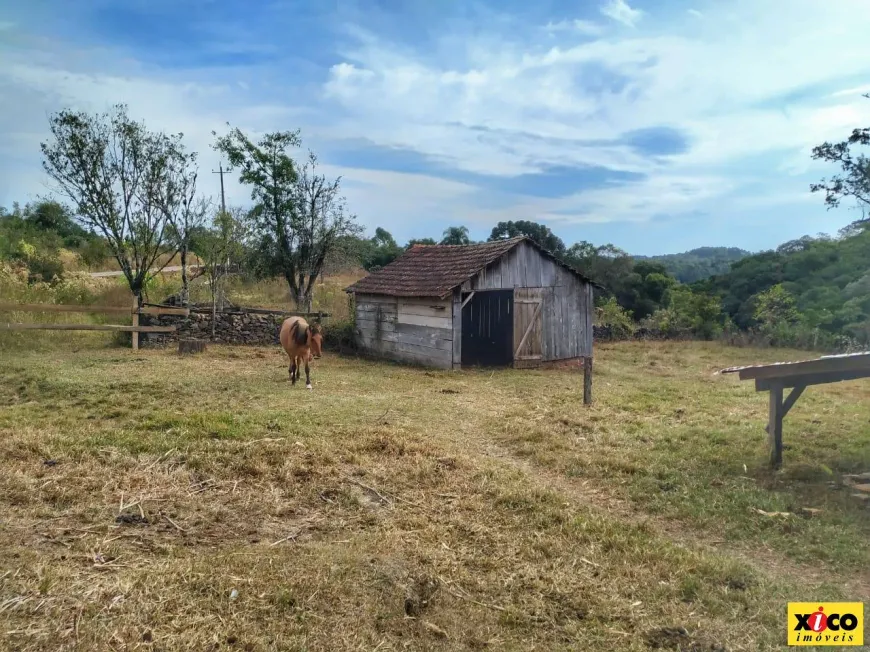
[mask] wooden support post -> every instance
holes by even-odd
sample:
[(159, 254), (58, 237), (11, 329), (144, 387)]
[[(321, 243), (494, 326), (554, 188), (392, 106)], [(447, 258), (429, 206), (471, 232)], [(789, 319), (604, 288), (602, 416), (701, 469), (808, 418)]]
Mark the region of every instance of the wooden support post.
[(583, 358), (583, 374), (584, 386), (583, 397), (584, 405), (588, 406), (592, 404), (592, 381), (593, 359), (590, 355)]
[[(806, 386), (795, 386), (783, 402), (782, 407), (782, 417), (785, 417), (806, 388)], [(765, 431), (769, 433), (770, 431), (770, 426), (769, 424), (765, 426)]]
[(462, 298), (461, 289), (457, 288), (453, 293), (452, 302), (452, 367), (455, 371), (461, 369), (462, 347), (462, 310), (464, 305)]
[(770, 465), (775, 469), (781, 468), (782, 462), (782, 438), (783, 416), (783, 388), (782, 384), (775, 384), (771, 386), (769, 393), (769, 412), (768, 437), (770, 449)]
[[(139, 327), (139, 297), (134, 294), (132, 302), (132, 327)], [(132, 340), (132, 349), (136, 352), (139, 348), (139, 332), (135, 330), (131, 332)]]

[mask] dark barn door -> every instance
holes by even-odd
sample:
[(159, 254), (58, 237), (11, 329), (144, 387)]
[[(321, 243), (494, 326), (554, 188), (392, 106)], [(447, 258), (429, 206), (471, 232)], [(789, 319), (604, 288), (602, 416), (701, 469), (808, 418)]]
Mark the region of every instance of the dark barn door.
[[(510, 366), (513, 361), (513, 349), (514, 311), (512, 290), (477, 291), (462, 311), (462, 335), (461, 362), (463, 366)], [(463, 301), (468, 297), (464, 294)]]

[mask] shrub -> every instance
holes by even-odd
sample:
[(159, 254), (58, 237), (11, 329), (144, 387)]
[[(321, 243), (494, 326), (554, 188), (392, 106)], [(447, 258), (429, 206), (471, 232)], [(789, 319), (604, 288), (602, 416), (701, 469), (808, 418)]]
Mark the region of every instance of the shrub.
[(335, 351), (341, 354), (346, 353), (351, 353), (357, 350), (355, 334), (355, 323), (353, 319), (349, 319), (329, 321), (324, 327), (324, 348), (328, 350)]
[(606, 302), (596, 309), (596, 323), (600, 326), (608, 327), (614, 339), (627, 339), (634, 333), (634, 323), (630, 315), (617, 301), (615, 297), (610, 297)]

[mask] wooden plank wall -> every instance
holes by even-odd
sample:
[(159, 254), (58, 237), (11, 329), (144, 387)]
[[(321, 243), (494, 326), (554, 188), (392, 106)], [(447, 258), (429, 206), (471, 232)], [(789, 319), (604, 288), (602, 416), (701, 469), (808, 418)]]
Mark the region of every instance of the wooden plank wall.
[(520, 288), (544, 288), (542, 315), (542, 346), (543, 360), (548, 361), (592, 356), (592, 285), (584, 282), (530, 245), (523, 243), (471, 279), (463, 285), (463, 291)]
[(356, 299), (357, 341), (361, 349), (369, 353), (399, 361), (403, 361), (450, 369), (453, 365), (453, 345), (452, 300), (412, 299), (358, 294)]

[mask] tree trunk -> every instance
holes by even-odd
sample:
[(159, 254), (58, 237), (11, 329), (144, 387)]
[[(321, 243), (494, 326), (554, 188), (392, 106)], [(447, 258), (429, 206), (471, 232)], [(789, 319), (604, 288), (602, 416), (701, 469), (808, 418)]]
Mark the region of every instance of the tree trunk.
[(180, 339), (178, 343), (178, 354), (192, 354), (204, 352), (206, 349), (206, 344), (204, 341), (191, 339)]
[(180, 251), (182, 282), (182, 290), (181, 294), (182, 302), (182, 306), (187, 307), (189, 304), (189, 285), (187, 271), (187, 246), (183, 245)]

